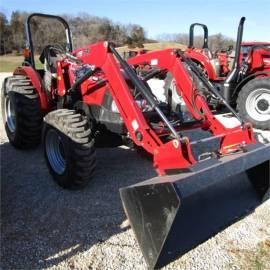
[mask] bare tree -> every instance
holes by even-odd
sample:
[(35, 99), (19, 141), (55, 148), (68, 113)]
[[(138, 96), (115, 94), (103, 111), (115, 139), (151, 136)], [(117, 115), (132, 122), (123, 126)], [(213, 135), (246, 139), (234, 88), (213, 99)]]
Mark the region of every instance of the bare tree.
[(12, 39), (10, 26), (8, 25), (8, 21), (5, 15), (6, 14), (0, 13), (0, 53), (1, 55), (4, 54), (11, 52), (12, 48)]
[[(235, 44), (235, 40), (231, 38), (229, 38), (225, 36), (220, 33), (217, 33), (219, 34), (209, 36), (209, 49), (214, 52), (214, 51), (226, 49), (230, 46)], [(181, 33), (177, 34), (163, 34), (158, 37), (159, 40), (164, 41), (171, 41), (180, 43), (184, 45), (188, 45), (189, 41), (189, 35), (184, 33)], [(194, 46), (200, 49), (203, 45), (203, 36), (195, 36), (194, 39)]]
[[(89, 15), (88, 13), (81, 13), (76, 16), (67, 14), (61, 15), (69, 22), (73, 35), (74, 47), (80, 47), (90, 43), (105, 40), (114, 42), (116, 46), (121, 46), (129, 43), (139, 47), (143, 47), (143, 44), (146, 40), (144, 28), (138, 25), (124, 25), (113, 22), (107, 18), (103, 18)], [(36, 52), (40, 53), (46, 44), (53, 44), (57, 43), (63, 45), (65, 44), (65, 31), (59, 22), (42, 18), (32, 20), (31, 27), (34, 46)], [(12, 49), (21, 52), (21, 50), (25, 45), (25, 33), (24, 24), (29, 13), (16, 11), (12, 13), (10, 22), (8, 23), (5, 16), (0, 14), (0, 27), (11, 30), (9, 35), (13, 41), (8, 43), (7, 44), (8, 36), (5, 31), (1, 29), (1, 44), (5, 42), (5, 46), (1, 45), (1, 52), (2, 52), (4, 48), (11, 50)]]

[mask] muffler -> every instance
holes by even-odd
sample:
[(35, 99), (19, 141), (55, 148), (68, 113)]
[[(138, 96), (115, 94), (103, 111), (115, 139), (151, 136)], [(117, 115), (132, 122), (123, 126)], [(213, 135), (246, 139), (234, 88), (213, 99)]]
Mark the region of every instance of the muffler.
[(119, 189), (124, 209), (149, 268), (159, 268), (167, 264), (209, 238), (256, 208), (263, 201), (269, 198), (270, 188), (270, 145), (257, 144), (247, 146), (244, 152), (230, 155), (217, 159), (212, 158), (198, 163), (192, 167), (190, 172), (175, 175), (158, 177), (130, 186)]

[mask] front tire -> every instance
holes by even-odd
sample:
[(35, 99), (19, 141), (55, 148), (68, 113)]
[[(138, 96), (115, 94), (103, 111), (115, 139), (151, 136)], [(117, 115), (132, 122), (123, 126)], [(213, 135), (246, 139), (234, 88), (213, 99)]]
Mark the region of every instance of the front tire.
[(24, 76), (18, 75), (10, 76), (4, 81), (1, 93), (1, 100), (2, 116), (7, 136), (11, 144), (15, 147), (21, 149), (33, 148), (40, 144), (42, 124), (42, 112), (41, 112), (39, 96), (32, 84), (31, 80)]
[(237, 108), (240, 116), (246, 121), (250, 122), (256, 128), (264, 130), (270, 130), (270, 78), (257, 78), (248, 82), (241, 90), (238, 96), (237, 101)]
[(45, 158), (51, 174), (57, 183), (64, 188), (71, 189), (78, 189), (84, 187), (92, 178), (96, 163), (96, 158), (94, 145), (94, 141), (89, 124), (85, 117), (73, 110), (63, 109), (59, 109), (46, 115), (44, 120), (43, 139), (44, 150)]

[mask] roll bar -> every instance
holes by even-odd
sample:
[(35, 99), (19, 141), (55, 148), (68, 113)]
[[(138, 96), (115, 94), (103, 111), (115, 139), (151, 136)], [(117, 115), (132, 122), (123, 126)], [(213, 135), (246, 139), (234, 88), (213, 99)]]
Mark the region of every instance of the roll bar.
[(69, 25), (68, 24), (66, 20), (59, 16), (47, 14), (38, 13), (34, 13), (30, 15), (29, 15), (27, 19), (25, 24), (26, 34), (26, 46), (30, 51), (30, 58), (29, 56), (30, 63), (33, 68), (35, 68), (34, 54), (34, 50), (32, 38), (31, 27), (31, 22), (34, 17), (41, 17), (49, 19), (55, 19), (57, 20), (64, 26), (65, 30), (66, 37), (67, 43), (66, 50), (69, 52), (71, 52), (73, 48), (72, 41), (72, 36)]
[(206, 49), (208, 49), (208, 29), (206, 25), (199, 23), (194, 23), (190, 25), (189, 34), (189, 43), (188, 48), (192, 48), (194, 45), (194, 30), (195, 26), (198, 26), (202, 28), (204, 33), (204, 40), (203, 47), (201, 48)]

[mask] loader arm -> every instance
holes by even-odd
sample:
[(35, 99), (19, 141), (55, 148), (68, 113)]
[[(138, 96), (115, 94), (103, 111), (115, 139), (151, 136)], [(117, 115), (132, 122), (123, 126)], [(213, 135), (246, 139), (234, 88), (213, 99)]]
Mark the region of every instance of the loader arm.
[[(225, 128), (215, 117), (209, 109), (203, 96), (192, 84), (192, 77), (185, 67), (181, 58), (171, 49), (160, 51), (152, 52), (129, 59), (129, 65), (150, 65), (171, 73), (175, 79), (178, 92), (183, 98), (189, 111), (195, 119), (202, 119), (202, 128), (210, 131), (216, 137), (220, 137), (220, 152), (227, 153), (238, 149), (243, 139), (243, 150), (232, 154), (222, 155), (217, 159), (213, 157), (196, 163), (190, 166), (187, 171), (180, 171), (180, 173), (168, 176), (160, 176), (129, 186), (120, 189), (120, 194), (124, 210), (138, 242), (149, 269), (159, 269), (195, 247), (231, 224), (247, 213), (247, 209), (251, 210), (255, 208), (263, 201), (269, 198), (270, 186), (270, 145), (263, 145), (255, 142), (250, 124), (242, 124), (234, 128)], [(189, 144), (193, 146), (193, 142)]]
[(226, 128), (213, 114), (208, 106), (203, 94), (198, 90), (194, 84), (192, 76), (188, 71), (181, 56), (173, 49), (167, 49), (163, 50), (155, 51), (128, 59), (128, 63), (135, 66), (148, 64), (171, 73), (175, 80), (175, 82), (178, 93), (183, 99), (189, 111), (195, 119), (203, 121), (201, 127), (210, 131), (215, 136), (222, 137), (220, 147), (220, 153), (226, 153), (231, 151), (235, 151), (235, 147), (239, 146), (239, 143), (244, 142), (244, 145), (255, 143), (252, 129), (249, 123), (245, 124), (241, 127), (239, 122), (239, 126), (232, 128)]
[[(181, 135), (181, 126), (177, 129), (173, 127), (168, 119), (159, 108), (159, 104), (151, 96), (145, 84), (136, 74), (133, 68), (125, 62), (110, 43), (105, 42), (101, 42), (89, 47), (89, 52), (80, 58), (85, 62), (92, 65), (97, 70), (102, 70), (109, 91), (114, 100), (128, 131), (129, 136), (136, 145), (140, 146), (153, 155), (154, 165), (160, 175), (168, 174), (187, 169), (191, 166), (197, 163), (193, 155), (190, 142), (188, 138)], [(221, 155), (237, 151), (242, 151), (242, 147), (255, 143), (251, 127), (247, 125), (230, 129), (225, 128), (215, 117), (211, 112), (202, 94), (196, 89), (188, 72), (185, 68), (179, 56), (169, 49), (157, 52), (140, 55), (137, 59), (146, 62), (150, 64), (154, 61), (160, 69), (165, 69), (173, 74), (176, 79), (177, 86), (187, 105), (189, 110), (195, 119), (200, 120), (199, 127), (205, 130), (209, 130), (215, 137), (219, 137), (220, 141), (220, 147), (218, 151)], [(171, 132), (170, 140), (163, 141), (157, 132), (147, 121), (144, 114), (138, 106), (123, 75), (122, 68), (131, 81), (142, 94), (159, 117), (161, 122), (168, 127), (169, 132)], [(193, 128), (198, 128), (198, 120), (196, 124)]]
[[(110, 51), (110, 44), (106, 42), (101, 42), (90, 46), (89, 51), (92, 53), (88, 53), (81, 57), (84, 63), (88, 63), (95, 67), (96, 70), (101, 70), (104, 74), (106, 85), (115, 102), (128, 131), (129, 136), (135, 144), (144, 148), (148, 152), (153, 155), (154, 163), (155, 168), (160, 175), (165, 175), (167, 170), (184, 169), (196, 163), (192, 153), (188, 138), (172, 139), (166, 142), (162, 141), (153, 129), (147, 122), (141, 110), (138, 106), (134, 99), (122, 73), (118, 62), (116, 61), (115, 54)], [(139, 82), (139, 79), (134, 72), (134, 74)], [(146, 88), (145, 91), (149, 91)]]

